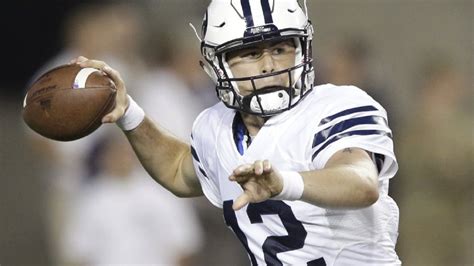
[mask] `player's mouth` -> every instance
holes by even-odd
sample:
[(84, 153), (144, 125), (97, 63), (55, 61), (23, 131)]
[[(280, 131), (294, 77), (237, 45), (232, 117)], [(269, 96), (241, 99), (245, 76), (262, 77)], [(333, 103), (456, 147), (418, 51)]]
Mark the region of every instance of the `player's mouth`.
[(259, 91), (263, 91), (274, 90), (276, 88), (288, 87), (282, 84), (284, 83), (278, 83), (280, 84), (275, 83), (275, 84), (268, 85), (261, 87), (257, 87), (256, 90)]

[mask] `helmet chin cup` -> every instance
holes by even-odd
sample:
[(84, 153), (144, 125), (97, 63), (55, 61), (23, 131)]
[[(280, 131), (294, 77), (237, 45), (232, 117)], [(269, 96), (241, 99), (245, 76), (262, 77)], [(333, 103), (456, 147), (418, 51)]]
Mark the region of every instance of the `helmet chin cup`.
[(287, 87), (278, 86), (274, 86), (255, 91), (249, 95), (243, 97), (242, 101), (244, 109), (248, 110), (252, 113), (262, 114), (263, 116), (268, 115), (274, 114), (280, 112), (289, 108), (290, 100), (290, 89)]

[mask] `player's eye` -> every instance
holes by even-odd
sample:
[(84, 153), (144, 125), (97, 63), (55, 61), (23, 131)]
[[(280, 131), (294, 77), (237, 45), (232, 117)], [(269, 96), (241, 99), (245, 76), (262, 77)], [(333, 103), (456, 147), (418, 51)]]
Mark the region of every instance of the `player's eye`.
[(287, 43), (282, 43), (277, 45), (272, 48), (272, 53), (275, 55), (280, 55), (288, 53), (294, 50), (295, 48), (295, 47)]
[(286, 52), (287, 52), (287, 48), (286, 50), (284, 47), (278, 47), (273, 50), (273, 54), (278, 55), (282, 54)]
[(255, 59), (260, 57), (261, 56), (261, 52), (257, 50), (250, 50), (246, 52), (244, 52), (241, 56), (242, 58), (249, 59)]

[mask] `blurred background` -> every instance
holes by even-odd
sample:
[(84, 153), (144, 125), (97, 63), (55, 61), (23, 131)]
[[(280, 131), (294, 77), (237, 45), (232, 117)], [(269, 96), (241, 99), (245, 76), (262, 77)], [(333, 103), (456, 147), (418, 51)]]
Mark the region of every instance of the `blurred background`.
[[(208, 0), (67, 1), (63, 0), (21, 1), (1, 3), (0, 20), (2, 28), (0, 91), (1, 128), (0, 133), (0, 265), (32, 264), (39, 265), (86, 265), (106, 263), (158, 263), (162, 265), (249, 265), (244, 250), (224, 224), (221, 211), (203, 199), (178, 199), (152, 182), (140, 168), (121, 134), (111, 126), (104, 126), (87, 138), (71, 143), (53, 142), (40, 137), (26, 127), (21, 118), (22, 101), (29, 82), (47, 69), (66, 62), (78, 55), (105, 60), (122, 73), (130, 93), (151, 117), (187, 141), (193, 120), (201, 110), (217, 102), (213, 87), (199, 66), (199, 43), (188, 23), (193, 23), (198, 30)], [(314, 51), (318, 83), (354, 84), (365, 90), (387, 108), (401, 170), (391, 182), (390, 193), (400, 207), (400, 233), (397, 248), (404, 265), (474, 265), (474, 240), (473, 175), (474, 171), (473, 0), (310, 0), (308, 6), (315, 29)]]

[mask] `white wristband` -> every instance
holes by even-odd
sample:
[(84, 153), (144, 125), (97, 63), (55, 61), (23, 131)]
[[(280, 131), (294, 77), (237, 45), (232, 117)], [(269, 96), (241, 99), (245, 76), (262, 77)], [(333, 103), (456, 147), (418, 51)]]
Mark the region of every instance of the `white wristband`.
[(298, 172), (294, 171), (280, 171), (280, 175), (282, 176), (283, 184), (283, 188), (280, 194), (276, 195), (273, 199), (282, 200), (298, 200), (302, 197), (304, 189), (304, 184), (302, 176)]
[(144, 119), (145, 118), (145, 114), (143, 109), (128, 95), (127, 96), (129, 100), (129, 106), (127, 109), (125, 113), (116, 123), (123, 131), (130, 131), (138, 127)]

